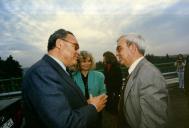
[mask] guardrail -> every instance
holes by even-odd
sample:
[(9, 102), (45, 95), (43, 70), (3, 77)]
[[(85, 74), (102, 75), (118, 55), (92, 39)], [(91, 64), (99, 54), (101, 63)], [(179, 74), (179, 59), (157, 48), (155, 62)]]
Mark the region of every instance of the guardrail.
[(162, 73), (165, 78), (168, 88), (169, 87), (174, 84), (177, 84), (179, 81), (178, 77), (177, 72), (168, 72), (166, 73)]
[(22, 78), (11, 78), (9, 79), (0, 79), (0, 93), (6, 93), (10, 92), (19, 91), (21, 90), (21, 84)]
[(153, 65), (159, 66), (172, 65), (174, 65), (175, 62), (168, 62), (166, 63), (156, 63)]
[(0, 99), (3, 98), (11, 97), (20, 96), (21, 95), (21, 91), (14, 91), (14, 92), (0, 93)]
[(176, 67), (174, 63), (176, 62), (168, 62), (166, 63), (154, 63), (155, 66), (163, 73), (172, 72), (176, 71)]
[[(179, 82), (177, 74), (177, 72), (165, 72), (167, 73), (162, 73), (166, 80), (167, 85), (174, 84)], [(12, 91), (14, 92), (10, 92), (0, 93), (0, 98), (12, 97), (16, 96), (20, 96), (21, 95), (21, 91)], [(125, 78), (123, 78), (123, 82), (125, 82)], [(10, 80), (11, 79), (6, 79), (6, 81)], [(20, 78), (17, 79), (20, 80)], [(0, 82), (2, 81), (1, 79)]]
[(176, 72), (167, 72), (166, 73), (162, 73), (164, 76), (169, 75), (173, 75), (178, 73)]

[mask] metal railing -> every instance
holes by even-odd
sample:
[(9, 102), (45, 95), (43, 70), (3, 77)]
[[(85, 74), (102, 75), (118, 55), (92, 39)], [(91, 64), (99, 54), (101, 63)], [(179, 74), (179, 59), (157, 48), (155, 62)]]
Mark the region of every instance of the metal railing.
[[(20, 85), (18, 89), (20, 90), (6, 91), (9, 89), (6, 89), (3, 93), (2, 88), (3, 90), (2, 85), (2, 83), (8, 82), (6, 83), (11, 83), (11, 86), (9, 86), (7, 84), (6, 86), (10, 88), (14, 88), (16, 87), (11, 87), (14, 86), (18, 86), (19, 83), (18, 82), (15, 84), (13, 83), (14, 81), (19, 81), (21, 85), (21, 78), (17, 78), (13, 79), (13, 78), (11, 79), (6, 79), (0, 80), (0, 85), (1, 89), (0, 98), (10, 97), (17, 96), (21, 95), (20, 87)], [(168, 87), (171, 83), (172, 84), (178, 83), (178, 79), (177, 72), (165, 72), (167, 73), (162, 73), (166, 80)], [(125, 78), (123, 78), (123, 82), (125, 82)]]
[(177, 72), (168, 72), (166, 73), (162, 73), (165, 78), (167, 85), (167, 87), (172, 87), (176, 86), (176, 85), (179, 81), (178, 77)]
[(19, 91), (21, 90), (21, 84), (22, 78), (11, 78), (9, 79), (0, 79), (0, 93), (6, 93), (10, 92)]
[(21, 95), (21, 90), (20, 92), (21, 88), (21, 84), (22, 78), (11, 78), (9, 79), (0, 79), (0, 99), (9, 98), (19, 96)]
[(0, 99), (3, 98), (11, 97), (20, 96), (21, 95), (21, 91), (16, 91), (12, 92), (0, 93)]

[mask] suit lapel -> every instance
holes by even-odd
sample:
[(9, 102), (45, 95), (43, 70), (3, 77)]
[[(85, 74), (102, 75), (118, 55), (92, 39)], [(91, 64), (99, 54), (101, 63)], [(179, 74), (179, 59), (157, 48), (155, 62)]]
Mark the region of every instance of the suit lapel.
[(124, 91), (124, 95), (125, 99), (124, 101), (126, 101), (130, 92), (132, 87), (133, 87), (133, 81), (138, 74), (139, 71), (141, 66), (146, 62), (146, 59), (145, 58), (141, 60), (136, 67), (132, 73), (131, 73), (128, 81), (126, 87)]
[[(48, 62), (53, 69), (55, 69), (55, 71), (57, 71), (60, 75), (63, 81), (64, 80), (70, 85), (68, 87), (73, 89), (71, 90), (73, 90), (78, 93), (78, 94), (84, 101), (85, 98), (82, 93), (78, 87), (79, 86), (76, 86), (74, 82), (71, 78), (62, 68), (57, 62), (47, 55), (46, 55), (42, 58), (47, 62)], [(66, 84), (65, 86), (67, 86)]]
[(132, 87), (133, 83), (133, 79), (132, 75), (131, 75), (128, 81), (125, 89), (124, 92), (125, 101), (126, 101), (129, 93)]

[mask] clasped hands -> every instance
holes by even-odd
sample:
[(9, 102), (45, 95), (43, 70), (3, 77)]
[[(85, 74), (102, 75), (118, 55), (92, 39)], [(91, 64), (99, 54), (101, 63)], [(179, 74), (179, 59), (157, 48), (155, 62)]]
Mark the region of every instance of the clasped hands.
[(109, 97), (105, 94), (101, 94), (101, 95), (95, 97), (91, 96), (89, 96), (91, 97), (87, 100), (88, 104), (91, 104), (95, 106), (98, 113), (99, 112), (105, 107), (107, 101), (107, 97)]

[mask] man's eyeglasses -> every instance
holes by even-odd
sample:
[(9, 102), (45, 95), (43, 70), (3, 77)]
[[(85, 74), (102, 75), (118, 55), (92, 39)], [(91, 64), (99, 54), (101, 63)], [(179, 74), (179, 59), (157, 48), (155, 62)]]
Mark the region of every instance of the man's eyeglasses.
[(78, 43), (74, 43), (62, 38), (60, 39), (62, 40), (73, 45), (75, 50), (78, 50), (79, 48), (79, 44)]

